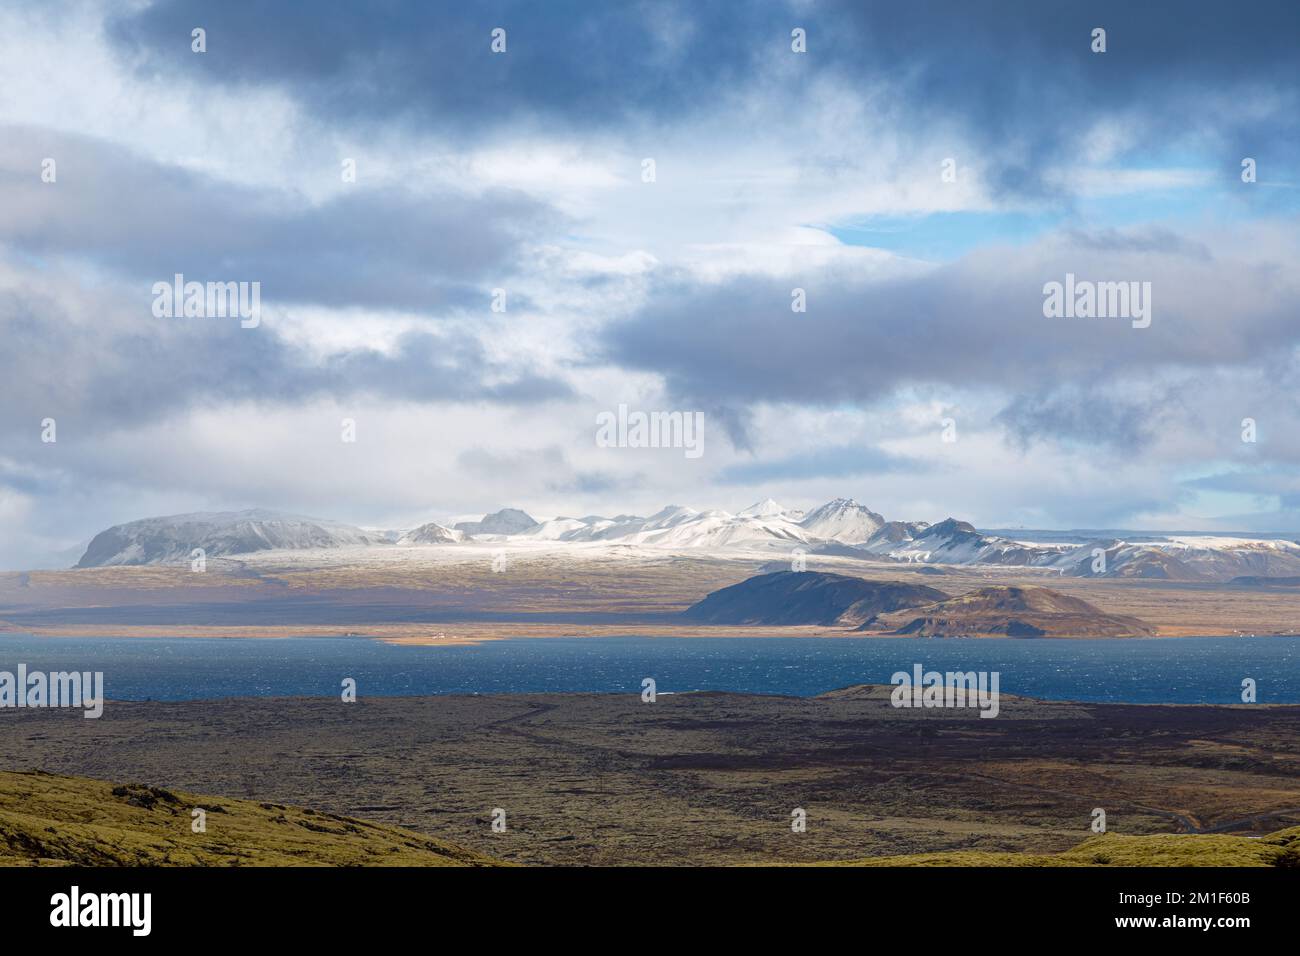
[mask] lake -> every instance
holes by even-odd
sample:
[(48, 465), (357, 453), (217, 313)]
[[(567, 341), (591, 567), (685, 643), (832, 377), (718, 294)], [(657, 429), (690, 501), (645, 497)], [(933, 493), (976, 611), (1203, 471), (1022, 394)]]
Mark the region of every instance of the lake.
[(32, 670), (102, 671), (109, 700), (181, 700), (247, 696), (337, 696), (344, 677), (356, 679), (359, 696), (560, 692), (639, 693), (643, 677), (654, 677), (659, 692), (710, 690), (809, 696), (856, 683), (887, 683), (891, 675), (919, 663), (934, 670), (1000, 671), (1001, 692), (1051, 699), (1135, 703), (1239, 703), (1242, 678), (1255, 679), (1260, 703), (1300, 703), (1300, 637), (1103, 640), (932, 640), (801, 638), (687, 638), (627, 637), (516, 639), (473, 646), (398, 647), (359, 637), (259, 639), (48, 638), (0, 634), (0, 670), (14, 671), (20, 662)]

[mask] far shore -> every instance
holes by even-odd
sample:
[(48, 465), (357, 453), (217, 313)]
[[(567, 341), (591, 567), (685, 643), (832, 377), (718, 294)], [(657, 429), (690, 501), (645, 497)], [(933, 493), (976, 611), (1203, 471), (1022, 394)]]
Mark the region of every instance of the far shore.
[[(857, 631), (850, 626), (709, 624), (683, 618), (681, 613), (715, 591), (740, 583), (770, 567), (758, 555), (741, 558), (678, 554), (588, 555), (581, 562), (547, 553), (523, 553), (506, 574), (493, 572), (480, 550), (461, 557), (417, 552), (395, 562), (314, 566), (298, 553), (267, 552), (231, 562), (213, 561), (203, 575), (172, 566), (115, 567), (0, 575), (0, 631), (52, 637), (274, 638), (355, 636), (405, 646), (464, 646), (511, 639), (637, 636), (692, 638), (810, 637), (847, 639), (911, 636)], [(1096, 579), (1044, 575), (1039, 568), (949, 566), (923, 574), (907, 566), (819, 556), (816, 568), (871, 580), (923, 585), (955, 595), (993, 586), (1036, 586), (1087, 602), (1104, 614), (1137, 619), (1153, 630), (1156, 638), (1296, 635), (1300, 589), (1279, 589), (1141, 579)], [(1055, 640), (1069, 631), (1047, 628), (1051, 636), (1019, 639)]]
[[(0, 641), (7, 632), (50, 638), (143, 638), (166, 639), (212, 638), (223, 639), (363, 638), (400, 646), (473, 646), (496, 641), (537, 638), (609, 638), (613, 637), (716, 638), (771, 638), (775, 637), (922, 640), (911, 635), (859, 631), (850, 627), (729, 625), (654, 625), (652, 630), (641, 623), (593, 625), (589, 623), (569, 625), (554, 623), (496, 625), (482, 622), (423, 625), (405, 623), (346, 627), (278, 625), (269, 626), (151, 625), (84, 625), (16, 626), (0, 620)], [(1187, 627), (1165, 626), (1152, 638), (1089, 638), (1100, 640), (1143, 640), (1192, 637), (1248, 637), (1293, 636), (1269, 634), (1207, 634)], [(998, 635), (978, 635), (964, 638), (947, 638), (943, 640), (1009, 639)], [(1019, 640), (1060, 640), (1064, 637), (1015, 638)]]

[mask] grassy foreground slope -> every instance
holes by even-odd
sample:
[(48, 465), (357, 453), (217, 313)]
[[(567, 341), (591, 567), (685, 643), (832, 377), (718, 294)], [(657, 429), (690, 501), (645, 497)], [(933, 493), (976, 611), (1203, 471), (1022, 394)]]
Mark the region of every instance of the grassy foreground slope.
[[(167, 866), (457, 866), (498, 865), (491, 857), (404, 829), (292, 806), (196, 795), (136, 784), (116, 785), (105, 781), (40, 773), (0, 772), (0, 865)], [(192, 833), (193, 809), (206, 811), (206, 833)]]
[[(0, 772), (0, 865), (165, 866), (447, 866), (500, 865), (490, 857), (401, 828), (280, 804), (207, 797), (135, 784), (127, 785), (35, 772)], [(878, 857), (812, 865), (965, 867), (1154, 866), (1300, 867), (1300, 826), (1256, 838), (1225, 835), (1106, 835), (1093, 837), (1060, 854), (959, 851)], [(191, 832), (192, 810), (205, 809), (207, 832)]]
[(1089, 838), (1073, 848), (1058, 854), (1030, 854), (975, 851), (960, 851), (862, 859), (828, 864), (846, 866), (1008, 867), (1119, 866), (1223, 867), (1262, 866), (1300, 867), (1300, 827), (1292, 827), (1258, 838), (1214, 834), (1133, 836), (1109, 834)]

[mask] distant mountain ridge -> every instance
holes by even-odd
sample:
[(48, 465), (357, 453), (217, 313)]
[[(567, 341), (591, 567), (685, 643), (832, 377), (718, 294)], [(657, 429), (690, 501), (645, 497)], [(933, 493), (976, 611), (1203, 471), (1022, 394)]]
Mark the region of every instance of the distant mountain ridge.
[(923, 521), (889, 520), (851, 498), (837, 498), (807, 512), (786, 508), (769, 497), (737, 513), (670, 505), (648, 517), (636, 515), (556, 517), (541, 522), (519, 508), (509, 508), (449, 527), (433, 521), (404, 531), (370, 530), (333, 522), (263, 510), (195, 514), (143, 519), (118, 525), (95, 536), (77, 567), (179, 563), (198, 547), (213, 557), (275, 549), (302, 550), (364, 546), (443, 546), (476, 541), (597, 544), (688, 550), (752, 550), (829, 555), (927, 566), (972, 565), (1031, 567), (1071, 577), (1139, 578), (1188, 582), (1300, 576), (1300, 544), (1286, 539), (1180, 535), (1084, 541), (1075, 533), (1056, 543), (1039, 534), (1027, 541), (981, 532), (971, 524), (951, 517), (932, 525)]
[(383, 534), (367, 532), (355, 526), (257, 509), (237, 512), (198, 513), (138, 520), (115, 526), (96, 534), (76, 567), (92, 567), (175, 563), (189, 561), (194, 550), (201, 548), (207, 558), (275, 549), (310, 549), (379, 544)]

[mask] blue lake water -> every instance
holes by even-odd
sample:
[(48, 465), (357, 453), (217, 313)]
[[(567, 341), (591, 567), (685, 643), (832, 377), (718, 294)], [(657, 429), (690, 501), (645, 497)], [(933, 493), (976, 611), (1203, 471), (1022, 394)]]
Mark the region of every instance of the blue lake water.
[(856, 683), (887, 683), (892, 674), (921, 662), (929, 670), (1000, 671), (1000, 691), (1050, 699), (1144, 703), (1239, 703), (1242, 678), (1255, 678), (1260, 703), (1300, 703), (1300, 637), (1106, 640), (943, 640), (776, 638), (679, 638), (625, 637), (518, 639), (471, 646), (398, 647), (363, 638), (209, 639), (42, 638), (0, 634), (0, 670), (13, 671), (22, 662), (31, 670), (103, 671), (107, 697), (120, 700), (179, 700), (247, 696), (337, 696), (343, 677), (355, 678), (359, 695), (388, 696), (481, 693), (582, 692), (639, 693), (643, 677), (654, 677), (659, 692), (709, 690), (809, 696)]

